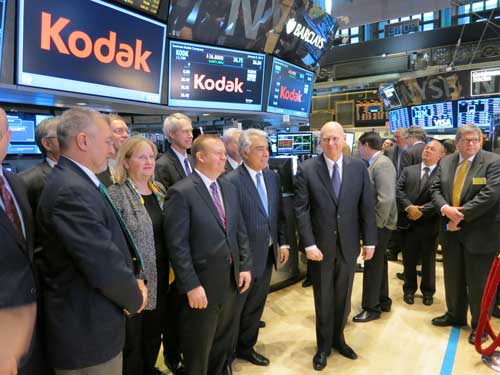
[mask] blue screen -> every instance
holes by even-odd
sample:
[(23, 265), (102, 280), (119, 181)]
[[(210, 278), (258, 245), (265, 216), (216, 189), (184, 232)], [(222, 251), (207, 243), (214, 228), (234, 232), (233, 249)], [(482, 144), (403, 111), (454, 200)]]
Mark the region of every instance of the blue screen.
[(1, 0), (0, 1), (0, 67), (1, 69), (2, 58), (3, 38), (4, 32), (5, 14), (5, 10), (6, 6), (5, 1)]
[(24, 85), (155, 103), (160, 103), (166, 38), (166, 25), (110, 4), (97, 0), (74, 0), (70, 1), (48, 0), (19, 0), (17, 84)]
[(307, 70), (279, 59), (273, 58), (267, 107), (267, 112), (303, 117), (308, 117), (311, 108), (314, 74)]
[(391, 110), (388, 114), (389, 118), (390, 130), (392, 132), (399, 128), (409, 128), (410, 124), (410, 121), (408, 108), (401, 108), (399, 109)]
[(170, 45), (169, 92), (168, 105), (186, 107), (262, 111), (262, 97), (265, 66), (265, 55), (262, 54), (181, 42), (171, 41)]
[(411, 106), (412, 124), (420, 127), (426, 130), (436, 130), (453, 128), (453, 111), (452, 102), (442, 102), (444, 103), (439, 103), (415, 106)]
[(496, 97), (494, 98), (474, 99), (458, 101), (457, 120), (458, 127), (468, 124), (472, 124), (484, 128), (489, 128), (491, 120), (493, 114), (500, 113), (500, 97)]
[(292, 155), (303, 154), (312, 154), (312, 133), (306, 133), (277, 133), (277, 148), (278, 154), (288, 154)]
[(35, 155), (42, 153), (36, 144), (35, 139), (35, 128), (44, 120), (53, 117), (49, 115), (42, 115), (19, 112), (7, 112), (8, 127), (12, 132), (10, 143), (7, 152), (9, 154), (20, 154)]

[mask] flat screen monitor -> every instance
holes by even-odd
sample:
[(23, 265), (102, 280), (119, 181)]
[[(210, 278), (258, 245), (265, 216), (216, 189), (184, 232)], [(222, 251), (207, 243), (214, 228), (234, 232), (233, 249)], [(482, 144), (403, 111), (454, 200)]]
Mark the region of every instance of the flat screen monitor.
[(302, 133), (277, 133), (277, 150), (278, 154), (298, 155), (303, 154), (312, 154), (312, 132), (304, 132)]
[(18, 13), (17, 64), (17, 83), (22, 85), (153, 103), (160, 103), (162, 88), (167, 32), (166, 25), (118, 6), (98, 0), (74, 0), (70, 1), (48, 0), (20, 0)]
[(35, 139), (35, 129), (40, 123), (41, 121), (54, 116), (46, 115), (34, 114), (19, 112), (7, 112), (7, 118), (9, 129), (12, 133), (7, 152), (10, 155), (38, 155), (42, 153), (36, 144)]
[(468, 124), (473, 124), (479, 127), (487, 129), (489, 128), (493, 114), (500, 113), (500, 97), (493, 98), (473, 99), (458, 101), (457, 116), (457, 123), (458, 127)]
[(270, 74), (270, 83), (267, 107), (267, 112), (303, 117), (308, 117), (311, 108), (314, 77), (313, 72), (276, 58), (273, 58), (272, 68)]
[(412, 124), (420, 127), (427, 131), (447, 129), (453, 128), (453, 110), (452, 101), (444, 102), (439, 103), (415, 106), (411, 106)]
[(114, 0), (117, 2), (142, 11), (149, 14), (156, 16), (158, 12), (160, 6), (161, 0)]
[(384, 107), (387, 109), (393, 109), (399, 107), (401, 107), (401, 101), (397, 92), (396, 87), (396, 86), (392, 84), (385, 87), (380, 88), (379, 91), (379, 95), (384, 103)]
[(168, 105), (184, 107), (224, 109), (262, 111), (263, 88), (265, 65), (265, 55), (263, 54), (175, 41), (170, 42), (169, 90)]
[(277, 135), (271, 135), (268, 137), (270, 150), (272, 155), (276, 155), (277, 153)]
[(396, 129), (401, 128), (409, 128), (411, 121), (410, 122), (409, 107), (404, 107), (406, 108), (402, 108), (391, 110), (388, 113), (390, 128), (391, 133), (395, 131)]

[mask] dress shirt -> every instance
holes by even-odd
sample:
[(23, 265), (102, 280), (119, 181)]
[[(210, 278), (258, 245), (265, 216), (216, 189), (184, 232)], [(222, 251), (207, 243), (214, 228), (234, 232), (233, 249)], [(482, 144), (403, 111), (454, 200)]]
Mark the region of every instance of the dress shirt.
[(227, 160), (233, 169), (233, 170), (237, 168), (241, 163), (241, 162), (239, 163), (233, 159), (228, 155), (226, 155)]
[(377, 151), (376, 153), (372, 155), (368, 161), (368, 166), (371, 166), (381, 152), (382, 151)]
[[(0, 166), (0, 177), (4, 178), (4, 183), (7, 189), (11, 195), (13, 199), (17, 212), (18, 215), (20, 219), (23, 234), (26, 239), (26, 232), (23, 217), (22, 212), (18, 203), (15, 195), (9, 184), (8, 180), (4, 177), (3, 170)], [(5, 205), (0, 195), (0, 208), (5, 211)]]
[(251, 168), (245, 163), (244, 165), (248, 171), (255, 186), (257, 189), (257, 174), (260, 173), (261, 175), (261, 184), (263, 188), (266, 198), (268, 197), (267, 190), (264, 179), (263, 173), (262, 169), (261, 171), (256, 171)]
[(47, 163), (48, 163), (51, 168), (55, 168), (54, 167), (57, 163), (57, 162), (48, 157), (45, 158), (47, 159), (45, 159)]
[(200, 176), (210, 195), (213, 201), (214, 199), (210, 185), (214, 182), (215, 182), (217, 186), (221, 203), (222, 208), (225, 214), (224, 199), (223, 201), (222, 191), (220, 187), (220, 185), (216, 180), (212, 180), (197, 169), (195, 167), (195, 172)]
[[(179, 160), (183, 169), (184, 169), (186, 175), (189, 175), (192, 171), (191, 163), (189, 161), (187, 153), (183, 154), (182, 154), (176, 150), (172, 145), (171, 148), (172, 149)], [(184, 160), (187, 159), (191, 169), (191, 171), (186, 171), (185, 169), (185, 165)]]
[(99, 187), (100, 183), (100, 181), (97, 177), (94, 172), (93, 172), (88, 168), (80, 163), (66, 156), (63, 157), (65, 157), (69, 160), (76, 164), (92, 181), (96, 186), (97, 187)]
[(432, 174), (434, 169), (436, 168), (437, 164), (436, 164), (429, 166), (424, 164), (426, 163), (422, 162), (421, 164), (421, 168), (420, 179), (421, 177), (421, 180), (425, 173), (424, 168), (429, 168), (429, 177)]
[[(455, 171), (454, 182), (456, 177), (458, 169), (459, 169), (461, 164), (464, 160), (463, 156), (459, 153), (459, 162)], [(467, 159), (470, 163), (469, 164), (469, 169), (472, 164), (473, 161), (477, 154), (474, 155)], [(448, 204), (444, 204), (440, 209), (442, 216), (444, 216), (443, 211), (443, 209), (451, 206)], [(467, 172), (468, 173), (469, 170)]]

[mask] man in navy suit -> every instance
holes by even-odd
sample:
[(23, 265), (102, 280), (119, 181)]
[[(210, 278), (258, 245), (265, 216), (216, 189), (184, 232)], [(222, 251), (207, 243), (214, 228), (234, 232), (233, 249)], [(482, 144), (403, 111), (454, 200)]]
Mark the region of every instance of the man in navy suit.
[(342, 148), (345, 141), (345, 135), (341, 124), (334, 122), (328, 122), (321, 128), (320, 139), (323, 153), (317, 157), (305, 161), (299, 166), (296, 178), (296, 197), (295, 208), (300, 236), (309, 262), (315, 302), (316, 320), (317, 351), (313, 359), (313, 368), (318, 371), (324, 369), (332, 347), (347, 358), (356, 359), (357, 355), (346, 343), (343, 332), (350, 310), (352, 288), (357, 258), (359, 254), (361, 233), (363, 233), (363, 244), (362, 255), (365, 260), (372, 259), (377, 239), (373, 193), (367, 169), (363, 161), (342, 155)]
[(182, 297), (180, 327), (180, 341), (187, 375), (220, 375), (231, 352), (238, 291), (243, 293), (249, 288), (251, 281), (251, 262), (247, 234), (241, 211), (238, 194), (235, 188), (231, 183), (218, 178), (224, 171), (226, 159), (224, 143), (216, 135), (202, 135), (193, 142), (192, 152), (196, 159), (195, 172), (168, 189), (164, 213), (164, 224), (165, 238), (176, 277), (176, 285)]
[(240, 316), (235, 333), (236, 357), (247, 360), (256, 365), (265, 366), (269, 365), (269, 359), (253, 350), (258, 338), (260, 321), (269, 289), (273, 265), (277, 269), (277, 262), (283, 264), (288, 260), (289, 248), (285, 235), (285, 219), (283, 214), (279, 175), (268, 168), (269, 154), (267, 134), (263, 130), (253, 129), (247, 129), (240, 134), (238, 149), (244, 163), (226, 176), (227, 180), (233, 183), (237, 188), (239, 194), (242, 214), (246, 225), (247, 231), (253, 234), (249, 238), (253, 267), (252, 285), (248, 292), (240, 296), (239, 306)]
[(145, 305), (147, 297), (144, 281), (140, 280), (142, 272), (142, 262), (123, 220), (111, 202), (105, 188), (96, 175), (106, 169), (108, 156), (112, 153), (112, 138), (107, 118), (95, 111), (88, 109), (71, 109), (62, 114), (57, 133), (62, 157), (49, 176), (46, 186), (40, 198), (37, 217), (43, 249), (42, 254), (45, 318), (49, 357), (57, 375), (122, 375), (121, 355), (125, 337), (125, 316), (141, 311)]

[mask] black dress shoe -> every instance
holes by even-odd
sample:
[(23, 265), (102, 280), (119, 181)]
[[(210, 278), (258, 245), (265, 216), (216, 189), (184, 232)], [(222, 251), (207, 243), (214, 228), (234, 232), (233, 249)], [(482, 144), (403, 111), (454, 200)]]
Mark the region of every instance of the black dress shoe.
[(303, 281), (302, 286), (304, 288), (306, 288), (312, 286), (312, 281), (308, 278), (307, 278)]
[(357, 315), (353, 317), (353, 322), (361, 322), (359, 323), (367, 322), (379, 319), (381, 314), (382, 313), (373, 311), (363, 310), (362, 312)]
[(405, 281), (404, 273), (396, 273), (396, 277), (400, 280)]
[(410, 305), (413, 305), (414, 303), (414, 295), (412, 294), (404, 294), (404, 296), (403, 298), (404, 302)]
[(431, 296), (424, 296), (423, 299), (423, 304), (427, 306), (429, 306), (433, 304), (433, 297)]
[(266, 322), (261, 320), (259, 323), (259, 328), (265, 328), (266, 326)]
[(165, 358), (164, 360), (166, 366), (170, 371), (173, 375), (184, 375), (185, 371), (184, 365), (182, 359), (180, 358), (173, 358), (169, 359)]
[[(474, 328), (468, 338), (468, 342), (472, 345), (475, 345), (476, 330)], [(481, 338), (481, 343), (484, 343), (487, 339), (488, 336), (486, 332), (483, 332), (483, 334)]]
[(336, 347), (334, 347), (341, 355), (352, 360), (354, 360), (358, 358), (357, 354), (356, 354), (352, 348), (345, 344), (344, 345), (338, 348)]
[(314, 355), (313, 360), (313, 366), (314, 370), (319, 371), (323, 370), (326, 366), (327, 364), (327, 360), (328, 354), (324, 352), (318, 352)]
[(500, 320), (500, 310), (499, 306), (495, 306), (493, 310), (492, 314), (495, 318), (499, 318)]
[(248, 353), (237, 353), (236, 356), (241, 359), (246, 360), (255, 365), (260, 366), (268, 366), (270, 362), (269, 359), (258, 353), (254, 350), (253, 349)]
[(444, 327), (449, 326), (463, 326), (468, 325), (464, 322), (460, 322), (456, 321), (449, 316), (450, 315), (446, 314), (443, 315), (432, 319), (432, 324), (436, 326)]
[(390, 312), (391, 310), (391, 308), (392, 304), (387, 304), (389, 305), (381, 305), (381, 310), (384, 312)]

